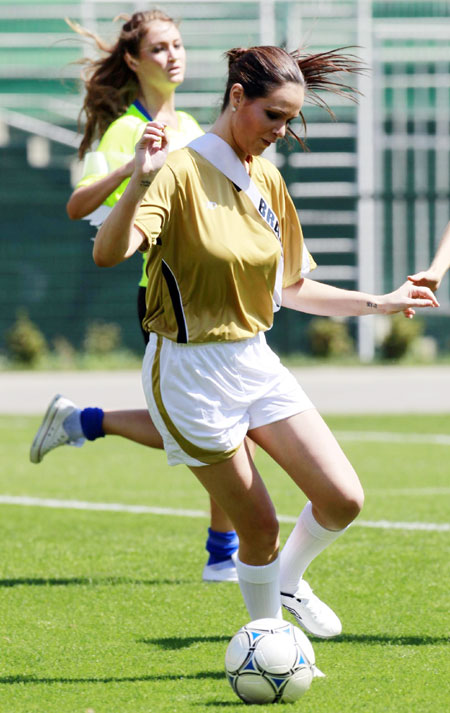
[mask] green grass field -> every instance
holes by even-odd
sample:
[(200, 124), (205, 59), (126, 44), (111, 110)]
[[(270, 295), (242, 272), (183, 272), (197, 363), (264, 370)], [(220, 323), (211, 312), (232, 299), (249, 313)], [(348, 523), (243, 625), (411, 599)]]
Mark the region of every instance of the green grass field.
[[(227, 641), (248, 618), (236, 584), (202, 583), (201, 574), (206, 557), (204, 546), (208, 517), (107, 512), (1, 504), (0, 623), (0, 713), (207, 713), (244, 708), (225, 680), (222, 668)], [(360, 521), (311, 565), (307, 577), (313, 588), (340, 614), (345, 632), (333, 641), (312, 640), (318, 664), (328, 677), (315, 681), (303, 699), (282, 709), (310, 713), (442, 713), (450, 709), (448, 636), (449, 630), (449, 532), (440, 526), (449, 521), (449, 416), (413, 416), (327, 418), (360, 475), (368, 497)], [(164, 455), (111, 437), (78, 450), (66, 447), (51, 453), (39, 467), (28, 462), (28, 448), (39, 418), (1, 416), (0, 421), (0, 495), (134, 505), (206, 511), (207, 497), (186, 468), (167, 468)], [(297, 516), (305, 498), (261, 451), (256, 458), (281, 516)], [(447, 434), (447, 445), (426, 441), (350, 440), (347, 432)], [(382, 520), (399, 524), (398, 528), (362, 526)], [(292, 525), (282, 522), (282, 537), (285, 541)], [(405, 529), (400, 523), (416, 523), (415, 529)], [(420, 523), (430, 523), (430, 529), (418, 529)], [(259, 706), (257, 710), (274, 710), (272, 706)]]

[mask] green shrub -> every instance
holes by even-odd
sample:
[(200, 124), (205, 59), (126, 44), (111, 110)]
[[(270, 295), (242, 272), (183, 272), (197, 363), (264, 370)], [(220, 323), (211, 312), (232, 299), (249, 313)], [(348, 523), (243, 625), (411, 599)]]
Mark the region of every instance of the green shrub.
[(380, 349), (382, 358), (388, 360), (394, 360), (399, 359), (406, 355), (410, 350), (413, 344), (423, 332), (423, 323), (416, 318), (412, 319), (408, 319), (402, 314), (397, 314), (391, 317), (391, 323), (390, 330), (385, 337), (381, 344)]
[(354, 351), (354, 346), (353, 341), (349, 333), (348, 326), (345, 322), (335, 320), (328, 318), (314, 318), (311, 321), (307, 331), (308, 340), (311, 352), (314, 356), (323, 357), (335, 357), (351, 355)]
[(16, 321), (12, 327), (6, 332), (6, 344), (8, 352), (8, 356), (15, 362), (25, 366), (33, 366), (47, 354), (48, 349), (46, 340), (44, 336), (37, 326), (31, 321), (25, 310), (19, 310)]
[(97, 321), (88, 325), (83, 344), (84, 351), (88, 354), (100, 356), (105, 355), (117, 350), (121, 347), (121, 330), (119, 325), (115, 323), (110, 323)]
[(56, 336), (53, 340), (52, 347), (53, 345), (53, 355), (55, 363), (59, 365), (60, 368), (65, 368), (70, 369), (75, 367), (77, 357), (77, 353), (74, 347), (65, 336)]

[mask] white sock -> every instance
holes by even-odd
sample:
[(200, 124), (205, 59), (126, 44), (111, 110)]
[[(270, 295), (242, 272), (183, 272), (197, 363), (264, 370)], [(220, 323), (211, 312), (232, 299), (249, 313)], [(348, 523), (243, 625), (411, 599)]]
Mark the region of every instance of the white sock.
[(305, 571), (311, 561), (331, 543), (344, 533), (347, 528), (336, 531), (329, 530), (320, 525), (313, 516), (311, 502), (308, 502), (301, 513), (294, 528), (281, 552), (280, 559), (280, 575), (281, 591), (287, 593), (294, 594)]
[(69, 437), (71, 441), (77, 441), (85, 438), (84, 435), (81, 424), (81, 409), (74, 409), (65, 419), (62, 425), (64, 429)]
[(252, 566), (241, 562), (238, 557), (236, 560), (236, 567), (238, 575), (240, 587), (251, 621), (261, 618), (282, 618), (281, 613), (281, 608), (279, 574), (279, 557), (270, 564), (261, 566)]

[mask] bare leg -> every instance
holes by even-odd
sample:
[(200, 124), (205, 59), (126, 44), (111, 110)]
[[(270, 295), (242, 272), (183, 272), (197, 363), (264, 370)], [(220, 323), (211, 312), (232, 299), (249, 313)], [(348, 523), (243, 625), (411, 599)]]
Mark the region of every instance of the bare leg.
[(216, 465), (190, 468), (210, 494), (228, 515), (233, 523), (240, 540), (238, 557), (236, 565), (241, 591), (249, 613), (252, 619), (263, 617), (281, 617), (281, 605), (278, 550), (279, 542), (278, 536), (279, 530), (274, 508), (263, 482), (247, 450), (243, 445), (231, 459)]
[(245, 439), (245, 446), (252, 461), (254, 461), (256, 449), (257, 447), (256, 443), (249, 437), (247, 436)]
[(210, 510), (211, 516), (210, 525), (211, 529), (220, 532), (231, 532), (234, 528), (233, 524), (228, 516), (220, 506), (216, 503), (212, 497), (210, 497)]
[(278, 554), (278, 524), (272, 502), (261, 478), (245, 447), (241, 447), (233, 457), (219, 464), (200, 467), (190, 467), (193, 472), (215, 501), (229, 517), (240, 539), (239, 556), (241, 561), (250, 565), (265, 565), (275, 560)]
[[(148, 411), (144, 409), (140, 410), (133, 410), (105, 411), (103, 421), (103, 429), (106, 435), (118, 435), (145, 446), (152, 448), (163, 449), (163, 441), (152, 420)], [(210, 499), (211, 513), (211, 529), (220, 532), (228, 532), (234, 529), (231, 520), (212, 498)], [(254, 453), (256, 445), (248, 439), (247, 447)]]
[[(87, 434), (83, 429), (81, 418), (81, 411), (73, 402), (57, 394), (50, 404), (30, 447), (30, 460), (34, 463), (40, 463), (46, 454), (57, 447), (86, 438), (92, 441), (102, 435), (117, 435), (150, 448), (163, 449), (163, 441), (150, 416), (147, 409), (107, 411), (97, 408), (86, 409), (84, 412), (89, 414), (90, 421), (95, 426)], [(231, 537), (233, 529), (232, 522), (220, 506), (211, 499), (210, 503), (211, 513), (210, 525), (212, 533), (230, 533), (226, 545), (216, 536), (219, 541), (214, 543), (215, 562), (221, 562), (221, 556), (230, 563), (230, 569), (234, 569), (234, 563), (230, 562), (230, 552), (236, 547)], [(224, 581), (224, 575), (230, 580), (231, 575), (221, 570), (221, 573), (209, 573), (209, 579)], [(72, 426), (69, 431), (69, 420)], [(209, 545), (207, 551), (212, 552)]]
[(259, 445), (285, 470), (312, 502), (314, 516), (323, 527), (332, 530), (340, 530), (348, 525), (359, 513), (363, 504), (363, 491), (356, 473), (328, 427), (314, 408), (287, 419), (252, 430), (249, 435)]
[[(152, 420), (147, 409), (135, 409), (130, 410), (104, 411), (102, 426), (105, 434), (121, 436), (127, 439), (151, 448), (163, 449), (163, 441)], [(253, 459), (256, 448), (256, 444), (247, 437), (246, 446)]]
[(103, 429), (106, 435), (118, 435), (145, 446), (152, 448), (163, 449), (163, 441), (152, 420), (149, 413), (145, 408), (141, 410), (131, 410), (105, 411), (103, 419)]
[[(218, 532), (228, 532), (234, 529), (234, 526), (230, 519), (223, 509), (216, 503), (212, 497), (210, 497), (211, 517), (211, 528)], [(256, 444), (249, 438), (245, 438), (245, 447), (252, 462), (253, 461), (256, 448)]]
[(334, 612), (315, 595), (308, 584), (303, 579), (303, 573), (312, 561), (344, 532), (346, 527), (358, 514), (363, 502), (363, 492), (355, 472), (323, 420), (314, 409), (292, 417), (252, 431), (251, 435), (289, 474), (310, 500), (303, 509), (281, 553), (280, 560), (280, 581), (283, 605), (295, 616), (299, 625), (314, 635), (326, 638), (338, 635), (342, 629), (341, 622)]

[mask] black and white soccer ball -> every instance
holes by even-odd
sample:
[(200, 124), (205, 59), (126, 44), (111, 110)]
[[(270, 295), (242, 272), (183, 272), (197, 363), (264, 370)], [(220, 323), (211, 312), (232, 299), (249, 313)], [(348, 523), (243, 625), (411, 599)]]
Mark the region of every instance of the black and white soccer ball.
[(257, 703), (294, 702), (308, 690), (313, 679), (315, 657), (312, 645), (304, 633), (297, 627), (288, 622), (279, 619), (265, 618), (253, 621), (242, 627), (233, 637), (228, 645), (225, 657), (225, 669), (230, 684), (237, 695), (246, 703)]

